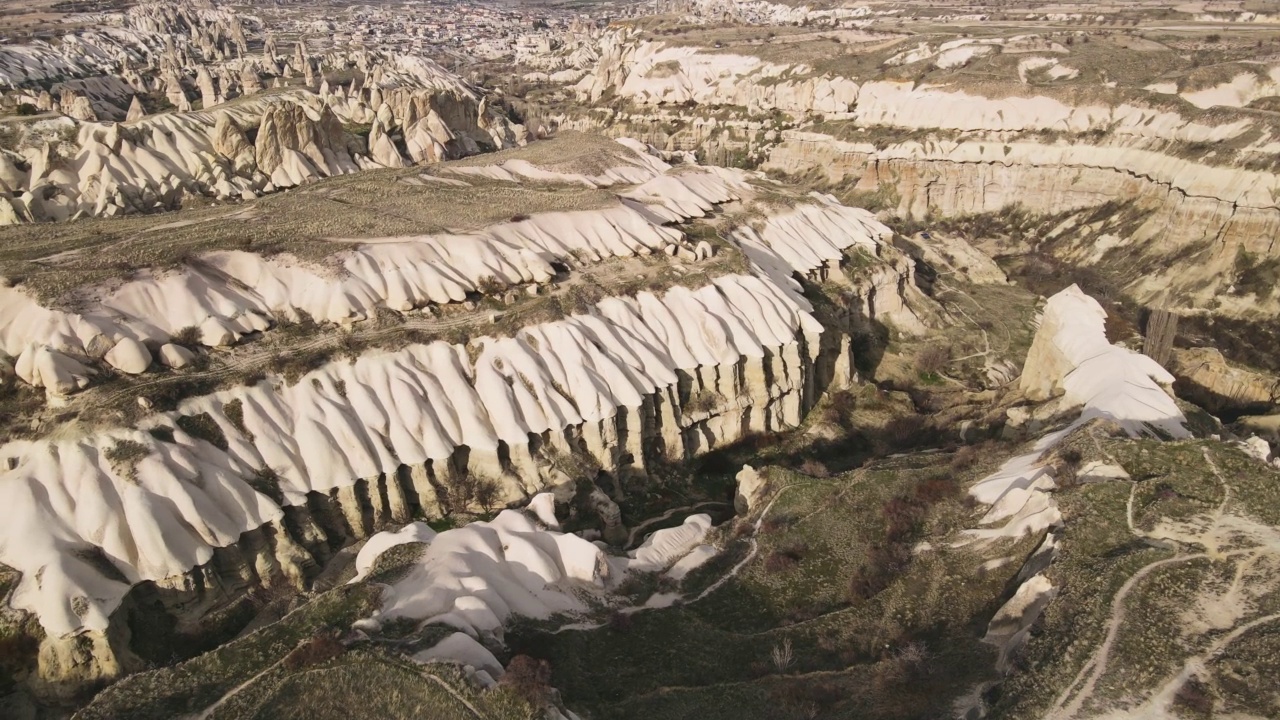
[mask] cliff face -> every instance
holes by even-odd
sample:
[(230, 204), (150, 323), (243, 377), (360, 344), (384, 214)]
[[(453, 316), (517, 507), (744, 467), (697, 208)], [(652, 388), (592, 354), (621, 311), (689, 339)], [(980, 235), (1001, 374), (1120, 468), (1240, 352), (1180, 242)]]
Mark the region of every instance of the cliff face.
[[(1235, 109), (1240, 103), (1225, 85), (1210, 93), (1171, 99), (1166, 88), (1129, 89), (1025, 88), (1024, 66), (1005, 89), (988, 82), (980, 91), (956, 76), (934, 84), (820, 75), (803, 65), (777, 65), (758, 58), (636, 40), (619, 33), (604, 38), (599, 63), (574, 88), (583, 99), (620, 98), (632, 105), (566, 121), (640, 130), (670, 151), (702, 146), (740, 163), (767, 157), (764, 168), (869, 192), (892, 191), (898, 214), (918, 218), (996, 212), (1015, 204), (1035, 213), (1060, 214), (1117, 203), (1128, 204), (1142, 220), (1122, 227), (1065, 226), (1053, 237), (1050, 252), (1075, 265), (1093, 265), (1115, 276), (1135, 300), (1239, 316), (1280, 311), (1280, 302), (1264, 290), (1236, 287), (1239, 257), (1272, 262), (1278, 253), (1270, 239), (1280, 228), (1280, 180), (1265, 168), (1274, 154), (1274, 129), (1268, 116)], [(923, 48), (885, 59), (885, 67), (927, 59)], [(817, 121), (841, 136), (796, 129)], [(697, 104), (682, 123), (672, 106)], [(990, 48), (955, 42), (958, 50)], [(933, 56), (936, 68), (951, 67)]]
[[(794, 428), (825, 389), (853, 382), (848, 340), (816, 322), (795, 273), (814, 281), (840, 276), (851, 252), (880, 259), (861, 285), (850, 285), (863, 317), (911, 322), (910, 264), (887, 244), (891, 232), (866, 212), (818, 199), (740, 229), (729, 238), (745, 256), (752, 273), (719, 276), (699, 286), (602, 300), (587, 312), (524, 327), (508, 337), (477, 337), (465, 345), (435, 342), (324, 365), (291, 383), (273, 374), (255, 384), (183, 401), (176, 411), (148, 417), (135, 428), (94, 431), (82, 436), (16, 442), (3, 446), (0, 560), (23, 574), (10, 604), (37, 616), (47, 635), (40, 654), (40, 673), (50, 692), (73, 692), (84, 684), (113, 677), (139, 664), (129, 647), (129, 617), (142, 605), (171, 615), (189, 631), (257, 586), (308, 585), (336, 547), (396, 522), (518, 502), (547, 487), (573, 491), (564, 458), (602, 468), (602, 487), (620, 489), (610, 478), (644, 474), (652, 461), (682, 461), (750, 434)], [(698, 199), (671, 186), (665, 203), (645, 211), (680, 216), (673, 208)], [(656, 192), (660, 184), (645, 184), (630, 193)]]
[(1120, 146), (1055, 145), (1027, 142), (907, 142), (878, 149), (869, 143), (852, 143), (813, 133), (786, 132), (781, 143), (772, 149), (767, 167), (791, 174), (817, 173), (827, 181), (874, 193), (887, 187), (897, 196), (897, 213), (918, 218), (999, 212), (1015, 204), (1036, 213), (1057, 214), (1115, 203), (1132, 203), (1142, 220), (1122, 232), (1085, 226), (1061, 228), (1053, 251), (1068, 262), (1107, 269), (1123, 260), (1141, 263), (1142, 272), (1120, 278), (1135, 299), (1145, 303), (1162, 302), (1229, 313), (1276, 310), (1276, 298), (1232, 295), (1238, 257), (1247, 253), (1264, 259), (1276, 253), (1270, 239), (1280, 228), (1280, 209), (1272, 198), (1275, 175), (1239, 169), (1213, 167), (1157, 152)]
[(808, 67), (772, 64), (750, 56), (703, 53), (693, 47), (668, 47), (661, 43), (644, 41), (634, 42), (624, 33), (614, 33), (602, 39), (599, 59), (594, 69), (575, 86), (582, 99), (594, 102), (609, 94), (626, 98), (640, 105), (680, 104), (691, 101), (700, 105), (740, 106), (753, 114), (767, 114), (776, 110), (800, 116), (816, 113), (841, 113), (849, 110), (857, 99), (858, 85), (849, 79), (827, 76), (811, 77)]

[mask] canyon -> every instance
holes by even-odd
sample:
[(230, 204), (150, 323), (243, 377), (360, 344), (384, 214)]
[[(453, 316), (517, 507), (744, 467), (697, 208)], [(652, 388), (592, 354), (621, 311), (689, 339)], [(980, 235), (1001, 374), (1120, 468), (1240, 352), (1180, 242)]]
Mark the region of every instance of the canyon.
[(483, 717), (505, 718), (1264, 717), (1276, 712), (1270, 669), (1280, 574), (1276, 481), (1277, 206), (1275, 99), (1280, 71), (1267, 15), (1218, 16), (1203, 8), (958, 9), (919, 3), (855, 6), (676, 0), (659, 4), (324, 6), (329, 20), (280, 4), (47, 8), (57, 22), (14, 16), (0, 54), (0, 434), (0, 714), (26, 718)]

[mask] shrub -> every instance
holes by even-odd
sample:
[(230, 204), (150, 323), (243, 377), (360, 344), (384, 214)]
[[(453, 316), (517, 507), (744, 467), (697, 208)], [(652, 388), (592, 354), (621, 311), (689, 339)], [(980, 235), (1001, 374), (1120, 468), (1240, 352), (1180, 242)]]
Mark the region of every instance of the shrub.
[(507, 666), (500, 684), (513, 690), (516, 694), (535, 707), (545, 706), (550, 700), (551, 666), (546, 660), (536, 659), (526, 655), (515, 655)]
[(1070, 487), (1077, 484), (1077, 474), (1083, 459), (1082, 453), (1077, 448), (1068, 448), (1057, 454), (1053, 469), (1054, 480), (1062, 487)]
[(1208, 716), (1212, 715), (1214, 708), (1214, 700), (1210, 691), (1201, 681), (1193, 677), (1186, 682), (1179, 688), (1174, 697), (1174, 705), (1190, 711), (1198, 715)]
[(903, 415), (892, 418), (884, 425), (884, 440), (890, 450), (897, 450), (910, 447), (916, 444), (917, 437), (923, 430), (925, 423), (925, 419), (918, 415)]
[(794, 521), (794, 517), (787, 513), (782, 512), (771, 515), (762, 521), (760, 530), (764, 533), (774, 533), (788, 528)]
[(806, 543), (797, 541), (787, 544), (776, 549), (766, 558), (765, 565), (766, 572), (773, 573), (787, 572), (796, 568), (808, 553), (809, 549)]
[(881, 509), (882, 516), (885, 523), (885, 539), (892, 543), (901, 541), (911, 536), (917, 529), (924, 515), (923, 509), (920, 504), (904, 497), (895, 497), (885, 502)]
[(170, 339), (174, 344), (186, 346), (190, 348), (194, 348), (200, 346), (201, 332), (197, 326), (186, 326), (175, 332)]
[(812, 459), (806, 459), (801, 464), (799, 470), (803, 473), (812, 477), (819, 478), (825, 478), (830, 477), (830, 473), (826, 465), (819, 461)]
[(633, 619), (631, 614), (623, 612), (619, 610), (615, 610), (610, 614), (608, 624), (609, 628), (617, 632), (626, 632), (630, 630), (633, 624)]
[(765, 565), (766, 573), (775, 574), (789, 572), (797, 567), (798, 563), (792, 558), (777, 552), (773, 552), (766, 558)]
[(282, 662), (286, 669), (293, 671), (319, 664), (340, 656), (347, 650), (334, 632), (330, 630), (323, 630), (297, 647), (288, 654)]
[(499, 295), (506, 289), (506, 285), (500, 281), (495, 277), (490, 275), (479, 279), (476, 285), (477, 291), (483, 295), (488, 296), (495, 296)]
[(946, 367), (951, 360), (952, 352), (951, 347), (947, 345), (935, 344), (923, 348), (917, 352), (914, 363), (917, 371), (922, 377), (936, 379)]
[(0, 635), (0, 692), (7, 691), (14, 678), (19, 675), (35, 668), (39, 649), (39, 641), (30, 634), (23, 632)]
[(951, 458), (950, 467), (952, 471), (963, 471), (972, 467), (977, 463), (978, 457), (978, 452), (976, 448), (972, 446), (964, 446), (957, 450)]
[(824, 711), (834, 707), (847, 697), (847, 692), (835, 682), (829, 680), (806, 677), (791, 677), (770, 686), (769, 700), (786, 713), (781, 717), (801, 717), (810, 718), (825, 717)]
[(894, 577), (904, 568), (911, 558), (911, 549), (904, 543), (892, 543), (887, 545), (874, 546), (867, 552), (867, 562), (858, 568), (850, 579), (849, 594), (851, 601), (871, 598), (887, 587)]
[(200, 413), (192, 416), (179, 416), (176, 421), (177, 426), (192, 437), (205, 440), (221, 450), (226, 451), (229, 447), (227, 440), (220, 427), (214, 419), (207, 413)]
[(773, 666), (778, 673), (785, 673), (792, 663), (793, 659), (793, 653), (792, 644), (789, 638), (785, 638), (780, 645), (775, 645), (771, 651), (771, 658)]
[(917, 482), (913, 490), (913, 500), (927, 507), (947, 498), (954, 497), (959, 491), (959, 487), (949, 476), (943, 473), (936, 473), (923, 478)]
[(448, 499), (451, 511), (455, 512), (462, 511), (477, 505), (487, 514), (491, 514), (496, 507), (501, 496), (501, 489), (497, 482), (491, 479), (472, 474), (468, 474), (456, 479), (448, 489)]

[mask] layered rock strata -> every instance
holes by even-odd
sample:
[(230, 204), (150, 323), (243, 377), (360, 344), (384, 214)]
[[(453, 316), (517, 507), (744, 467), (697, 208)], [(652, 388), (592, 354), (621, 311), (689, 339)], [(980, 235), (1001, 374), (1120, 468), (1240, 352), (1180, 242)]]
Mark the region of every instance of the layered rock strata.
[[(128, 648), (122, 600), (135, 585), (172, 614), (194, 619), (260, 585), (306, 584), (335, 548), (393, 522), (523, 499), (542, 488), (577, 480), (559, 472), (559, 457), (578, 455), (609, 474), (640, 473), (655, 459), (679, 461), (749, 434), (793, 428), (827, 385), (851, 382), (848, 342), (826, 342), (792, 272), (818, 279), (856, 245), (875, 255), (892, 234), (868, 213), (826, 202), (782, 214), (743, 240), (757, 275), (726, 275), (700, 287), (606, 299), (587, 313), (524, 328), (510, 337), (480, 337), (464, 346), (438, 342), (327, 364), (291, 385), (274, 375), (253, 385), (183, 401), (177, 411), (148, 418), (135, 429), (104, 430), (79, 437), (15, 442), (0, 448), (0, 488), (4, 492), (0, 560), (23, 574), (10, 603), (37, 615), (48, 636), (41, 649), (41, 676), (65, 690), (127, 670), (137, 662)], [(479, 482), (496, 488), (486, 501), (473, 490)]]

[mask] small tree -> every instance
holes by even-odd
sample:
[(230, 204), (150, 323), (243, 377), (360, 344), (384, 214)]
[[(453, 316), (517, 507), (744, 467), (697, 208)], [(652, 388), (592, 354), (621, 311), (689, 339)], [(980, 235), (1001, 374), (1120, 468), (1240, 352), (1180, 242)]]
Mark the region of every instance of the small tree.
[(925, 347), (918, 352), (915, 358), (915, 366), (920, 376), (928, 378), (937, 378), (950, 362), (952, 353), (950, 347), (946, 345), (936, 344)]
[(492, 514), (498, 503), (500, 498), (500, 487), (494, 480), (487, 478), (477, 478), (474, 491), (475, 502), (480, 505), (486, 514)]

